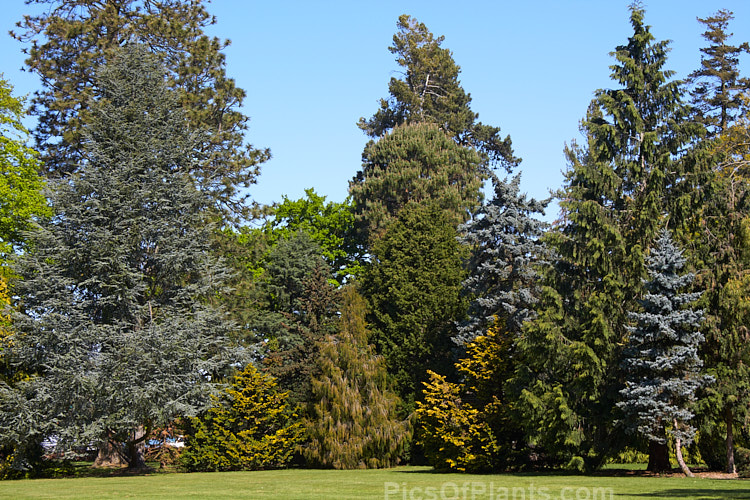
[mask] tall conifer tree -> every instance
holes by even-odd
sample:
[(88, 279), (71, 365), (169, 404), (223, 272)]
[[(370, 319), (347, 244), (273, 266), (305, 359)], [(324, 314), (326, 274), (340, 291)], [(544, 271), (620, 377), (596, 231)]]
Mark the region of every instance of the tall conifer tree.
[(704, 311), (691, 308), (691, 304), (699, 298), (700, 294), (682, 292), (693, 282), (694, 274), (682, 272), (686, 262), (679, 249), (673, 242), (669, 231), (663, 229), (647, 258), (649, 279), (645, 284), (646, 293), (640, 301), (643, 311), (628, 311), (628, 318), (633, 324), (628, 327), (628, 345), (623, 354), (623, 362), (627, 384), (620, 392), (623, 401), (616, 403), (624, 412), (622, 423), (627, 430), (639, 433), (658, 446), (651, 445), (648, 471), (661, 472), (671, 469), (670, 463), (660, 452), (666, 444), (666, 432), (669, 427), (675, 437), (677, 460), (687, 475), (693, 476), (682, 458), (681, 443), (689, 444), (694, 438), (695, 429), (690, 422), (694, 415), (690, 406), (695, 400), (696, 390), (706, 381), (699, 374), (702, 364), (697, 350), (704, 339), (698, 328)]
[(697, 109), (699, 118), (708, 126), (712, 141), (705, 143), (707, 153), (712, 155), (714, 166), (702, 184), (703, 202), (700, 212), (700, 238), (694, 238), (692, 245), (692, 259), (703, 269), (696, 281), (705, 292), (700, 302), (706, 309), (706, 340), (702, 350), (706, 365), (706, 372), (716, 377), (716, 383), (706, 388), (702, 396), (698, 419), (700, 426), (699, 448), (704, 459), (712, 467), (734, 472), (735, 429), (743, 425), (747, 418), (750, 401), (750, 351), (748, 347), (746, 328), (748, 316), (745, 298), (750, 287), (746, 277), (750, 264), (750, 243), (748, 239), (748, 218), (750, 211), (748, 125), (748, 105), (750, 80), (740, 77), (739, 56), (749, 51), (747, 41), (737, 46), (729, 44), (728, 26), (733, 17), (731, 12), (721, 10), (712, 16), (698, 20), (708, 28), (703, 35), (710, 45), (702, 50), (701, 68), (691, 74), (693, 102)]
[(33, 234), (33, 250), (21, 255), (15, 267), (21, 279), (16, 292), (24, 298), (10, 341), (10, 355), (32, 377), (0, 391), (0, 435), (4, 442), (18, 442), (31, 436), (55, 436), (60, 451), (101, 442), (100, 461), (117, 461), (124, 442), (129, 467), (143, 467), (142, 447), (151, 426), (163, 425), (178, 415), (193, 415), (207, 401), (211, 380), (234, 361), (227, 350), (226, 334), (232, 327), (221, 312), (208, 306), (204, 301), (219, 291), (229, 272), (208, 253), (212, 227), (206, 223), (205, 210), (212, 200), (196, 188), (187, 174), (197, 159), (196, 146), (200, 139), (186, 121), (176, 94), (168, 88), (165, 71), (158, 58), (137, 44), (111, 54), (112, 60), (99, 72), (91, 118), (85, 130), (86, 144), (75, 174), (52, 184), (51, 203), (56, 213)]
[(410, 437), (409, 422), (397, 418), (397, 396), (390, 390), (384, 358), (375, 354), (373, 346), (369, 344), (365, 321), (366, 303), (357, 292), (355, 287), (350, 285), (343, 290), (342, 306), (338, 332), (327, 336), (320, 341), (319, 374), (312, 382), (313, 400), (306, 423), (310, 440), (303, 450), (305, 457), (312, 464), (339, 469), (390, 467), (396, 465)]
[(26, 66), (40, 76), (43, 88), (32, 99), (32, 113), (40, 118), (34, 132), (48, 175), (60, 177), (80, 167), (84, 126), (90, 118), (96, 70), (121, 46), (128, 43), (141, 43), (163, 57), (169, 73), (168, 85), (177, 90), (178, 99), (192, 127), (209, 131), (195, 146), (204, 159), (190, 166), (194, 182), (203, 190), (212, 194), (215, 208), (221, 208), (227, 216), (244, 214), (247, 195), (238, 189), (254, 182), (261, 163), (269, 157), (269, 151), (255, 149), (243, 143), (248, 119), (240, 110), (245, 94), (226, 74), (224, 50), (229, 42), (205, 35), (205, 30), (216, 21), (207, 11), (203, 0), (166, 0), (157, 2), (146, 0), (33, 0), (46, 7), (40, 15), (26, 15), (18, 24), (20, 30), (12, 34), (22, 42), (28, 42)]
[(454, 62), (451, 50), (441, 47), (444, 36), (435, 37), (424, 24), (407, 15), (401, 15), (397, 24), (398, 28), (389, 51), (396, 55), (398, 65), (403, 68), (403, 79), (391, 78), (389, 85), (390, 98), (380, 100), (380, 109), (368, 120), (361, 117), (358, 126), (373, 138), (378, 138), (402, 124), (431, 123), (437, 125), (460, 145), (478, 150), (488, 163), (502, 165), (509, 171), (521, 161), (513, 155), (510, 137), (500, 138), (500, 128), (483, 124), (478, 121), (478, 114), (470, 109), (471, 97), (461, 86), (459, 79), (460, 67)]
[(546, 239), (556, 257), (554, 265), (547, 270), (538, 318), (530, 324), (520, 342), (524, 366), (517, 372), (530, 434), (551, 456), (576, 467), (597, 467), (615, 443), (613, 429), (620, 348), (626, 337), (625, 312), (640, 293), (640, 280), (645, 271), (643, 252), (657, 231), (664, 214), (670, 214), (670, 226), (681, 227), (688, 210), (681, 195), (689, 190), (681, 188), (696, 164), (686, 160), (686, 149), (703, 129), (687, 119), (690, 110), (682, 101), (679, 83), (669, 80), (673, 73), (665, 69), (668, 42), (657, 42), (643, 20), (644, 11), (638, 3), (630, 6), (633, 35), (612, 53), (617, 62), (610, 67), (617, 88), (597, 91), (581, 127), (586, 139), (585, 148), (574, 144), (565, 151), (570, 165), (560, 194), (562, 218)]

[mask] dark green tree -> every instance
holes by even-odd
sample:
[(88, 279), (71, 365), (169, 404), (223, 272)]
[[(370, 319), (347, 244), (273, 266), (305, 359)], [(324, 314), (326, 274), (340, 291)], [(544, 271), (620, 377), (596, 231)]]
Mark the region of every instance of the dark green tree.
[(519, 191), (520, 173), (510, 180), (493, 177), (494, 197), (489, 203), (481, 207), (472, 219), (460, 228), (462, 242), (470, 248), (471, 256), (468, 262), (469, 275), (463, 284), (466, 293), (471, 299), (468, 312), (468, 320), (459, 327), (455, 343), (462, 344), (487, 333), (489, 327), (497, 321), (501, 329), (514, 335), (520, 334), (522, 324), (532, 316), (538, 290), (538, 277), (534, 266), (544, 259), (547, 252), (541, 239), (546, 223), (534, 218), (534, 214), (543, 214), (548, 202), (529, 199)]
[(735, 46), (728, 43), (732, 35), (727, 30), (733, 16), (731, 12), (722, 9), (712, 16), (697, 20), (707, 27), (703, 36), (710, 44), (702, 50), (701, 68), (690, 74), (693, 101), (698, 117), (708, 128), (712, 141), (706, 141), (706, 151), (713, 156), (714, 167), (701, 185), (703, 200), (700, 212), (700, 237), (690, 239), (692, 261), (703, 270), (698, 276), (697, 283), (704, 292), (700, 303), (706, 310), (706, 339), (702, 351), (707, 373), (715, 377), (716, 383), (704, 389), (697, 418), (700, 429), (698, 445), (704, 459), (712, 467), (734, 472), (735, 429), (744, 425), (750, 403), (749, 360), (746, 329), (747, 317), (744, 296), (748, 287), (744, 278), (750, 265), (747, 236), (747, 220), (750, 213), (747, 160), (748, 151), (747, 124), (749, 80), (740, 76), (739, 57), (750, 52), (747, 42)]
[(56, 436), (59, 451), (101, 442), (100, 462), (116, 460), (124, 442), (129, 467), (143, 467), (142, 446), (150, 427), (165, 424), (177, 415), (193, 415), (207, 402), (211, 381), (237, 359), (227, 349), (226, 333), (233, 327), (221, 313), (204, 302), (220, 289), (228, 271), (208, 253), (212, 229), (203, 216), (212, 199), (196, 188), (187, 174), (196, 160), (197, 136), (182, 113), (176, 93), (167, 87), (167, 76), (159, 59), (137, 44), (112, 55), (112, 61), (99, 72), (81, 163), (72, 176), (51, 183), (51, 203), (56, 213), (33, 233), (33, 249), (19, 257), (15, 267), (20, 278), (16, 292), (23, 300), (7, 350), (18, 365), (32, 376), (10, 387), (3, 385), (0, 394), (0, 434), (4, 443), (18, 443), (30, 437)]
[(380, 108), (369, 121), (361, 117), (358, 126), (373, 138), (378, 138), (402, 124), (431, 123), (436, 125), (461, 146), (472, 148), (480, 152), (486, 162), (502, 165), (509, 171), (521, 161), (514, 157), (510, 137), (500, 138), (500, 127), (487, 126), (478, 121), (478, 114), (470, 109), (471, 96), (462, 88), (458, 79), (460, 68), (453, 59), (451, 51), (441, 46), (444, 36), (435, 37), (424, 24), (407, 15), (401, 15), (397, 23), (398, 33), (393, 36), (393, 44), (388, 50), (397, 56), (396, 61), (402, 69), (403, 79), (391, 78), (389, 85), (390, 98), (380, 100)]
[(645, 282), (646, 293), (640, 301), (642, 310), (628, 311), (628, 343), (623, 355), (623, 366), (627, 382), (626, 387), (620, 390), (622, 400), (616, 404), (623, 412), (622, 426), (629, 432), (640, 434), (656, 445), (650, 445), (648, 471), (661, 472), (671, 469), (668, 456), (663, 455), (667, 441), (666, 434), (668, 427), (675, 438), (677, 460), (688, 476), (693, 476), (682, 458), (681, 449), (682, 443), (688, 444), (694, 439), (695, 429), (690, 422), (694, 416), (691, 406), (694, 402), (697, 389), (707, 381), (699, 373), (703, 363), (698, 355), (699, 346), (705, 340), (699, 328), (703, 312), (690, 306), (701, 294), (683, 292), (693, 281), (694, 275), (683, 271), (686, 261), (681, 250), (673, 243), (670, 232), (663, 229), (647, 257), (649, 280)]
[(334, 332), (338, 306), (337, 288), (330, 282), (331, 273), (320, 253), (320, 248), (305, 231), (299, 231), (288, 239), (280, 240), (272, 250), (264, 266), (263, 280), (258, 287), (261, 297), (252, 325), (252, 333), (262, 359), (262, 370), (278, 379), (281, 388), (289, 392), (292, 403), (308, 403), (311, 399), (311, 380), (318, 371), (316, 362), (320, 339)]
[(748, 415), (750, 400), (750, 351), (747, 328), (750, 318), (746, 299), (750, 286), (747, 278), (750, 264), (750, 135), (746, 109), (744, 115), (727, 123), (726, 128), (712, 139), (711, 150), (716, 159), (716, 167), (711, 173), (710, 182), (705, 183), (705, 202), (700, 213), (701, 224), (700, 238), (694, 238), (693, 260), (704, 270), (697, 277), (698, 286), (705, 290), (700, 303), (706, 309), (705, 338), (701, 354), (706, 363), (705, 371), (717, 381), (703, 390), (697, 419), (700, 426), (698, 445), (705, 460), (712, 467), (734, 472), (735, 430), (743, 427)]
[(750, 46), (746, 41), (737, 46), (728, 44), (732, 34), (727, 31), (730, 22), (734, 17), (732, 12), (722, 9), (710, 17), (697, 19), (707, 29), (702, 35), (711, 45), (702, 49), (701, 68), (691, 73), (688, 80), (692, 85), (691, 95), (699, 118), (713, 134), (720, 133), (748, 106), (743, 97), (750, 89), (750, 79), (740, 77), (739, 66), (739, 58), (743, 53), (750, 54)]
[(461, 296), (461, 283), (465, 277), (462, 262), (464, 253), (457, 239), (457, 233), (446, 213), (437, 206), (412, 203), (404, 208), (382, 236), (372, 247), (372, 262), (363, 274), (361, 291), (371, 306), (367, 321), (371, 326), (371, 341), (384, 357), (394, 387), (404, 403), (405, 413), (410, 413), (421, 390), (421, 383), (427, 380), (427, 369), (446, 374), (453, 373), (452, 338), (455, 334), (455, 322), (463, 318), (466, 308), (465, 300)]
[(103, 0), (28, 0), (46, 7), (40, 15), (26, 16), (18, 23), (19, 31), (12, 34), (20, 41), (28, 43), (26, 66), (41, 78), (43, 88), (32, 99), (32, 114), (39, 118), (34, 134), (48, 174), (61, 177), (80, 168), (85, 125), (91, 116), (96, 69), (104, 64), (121, 45), (140, 42), (164, 58), (169, 74), (168, 85), (177, 90), (179, 100), (192, 127), (209, 131), (195, 145), (203, 160), (190, 165), (193, 181), (203, 190), (212, 194), (216, 207), (231, 215), (244, 214), (247, 194), (239, 189), (254, 182), (261, 163), (269, 157), (268, 150), (257, 150), (243, 143), (248, 119), (240, 110), (245, 93), (226, 75), (224, 49), (229, 42), (205, 35), (205, 30), (216, 21), (206, 10), (203, 0)]
[(349, 190), (354, 206), (360, 239), (363, 245), (379, 236), (388, 225), (408, 203), (432, 201), (449, 215), (448, 223), (455, 226), (467, 220), (471, 212), (479, 206), (482, 200), (482, 185), (487, 176), (481, 164), (481, 157), (472, 149), (458, 145), (434, 124), (420, 124), (398, 126), (377, 141), (367, 145), (363, 154), (363, 167), (350, 183)]
[(389, 389), (386, 368), (383, 358), (375, 354), (373, 346), (369, 344), (365, 320), (367, 304), (351, 284), (343, 289), (341, 314), (337, 332), (320, 340), (320, 353), (317, 362), (320, 374), (312, 380), (313, 402), (305, 422), (309, 439), (303, 450), (304, 455), (310, 464), (341, 469), (390, 467), (396, 465), (410, 437), (410, 422), (397, 419), (397, 396)]
[(612, 77), (619, 87), (597, 91), (580, 128), (586, 138), (585, 148), (574, 144), (565, 151), (570, 164), (560, 196), (561, 218), (546, 240), (555, 256), (553, 264), (546, 270), (537, 319), (527, 325), (519, 342), (521, 364), (516, 381), (521, 392), (521, 405), (530, 438), (552, 459), (579, 468), (595, 468), (621, 444), (619, 434), (612, 431), (616, 415), (615, 402), (618, 396), (620, 347), (627, 337), (625, 312), (633, 307), (641, 291), (641, 280), (645, 272), (644, 250), (656, 234), (665, 214), (669, 214), (669, 225), (684, 232), (689, 220), (697, 211), (690, 197), (699, 163), (688, 152), (693, 141), (699, 137), (704, 128), (688, 119), (690, 109), (682, 102), (679, 82), (669, 80), (673, 72), (665, 69), (668, 42), (657, 42), (643, 21), (644, 12), (638, 3), (631, 5), (632, 36), (613, 53)]

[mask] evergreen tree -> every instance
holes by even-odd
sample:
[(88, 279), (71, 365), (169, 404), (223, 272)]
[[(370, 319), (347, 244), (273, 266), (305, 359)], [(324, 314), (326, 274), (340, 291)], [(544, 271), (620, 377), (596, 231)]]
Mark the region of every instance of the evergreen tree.
[(444, 211), (435, 206), (411, 203), (400, 212), (397, 219), (372, 246), (372, 262), (362, 276), (362, 292), (370, 307), (368, 318), (372, 333), (371, 341), (384, 357), (395, 388), (404, 403), (405, 413), (410, 413), (429, 369), (446, 374), (452, 373), (453, 360), (451, 339), (455, 334), (455, 321), (461, 319), (465, 313), (466, 305), (461, 296), (461, 283), (465, 276), (462, 266), (462, 250), (457, 239), (457, 233)]
[(11, 84), (0, 75), (0, 170), (1, 174), (0, 179), (0, 274), (7, 278), (7, 261), (15, 251), (21, 249), (25, 240), (24, 233), (31, 229), (34, 217), (49, 215), (49, 210), (42, 192), (43, 183), (38, 173), (40, 166), (36, 152), (26, 145), (28, 132), (22, 123), (25, 114), (24, 101), (14, 96)]
[(76, 174), (52, 183), (51, 202), (56, 214), (33, 234), (33, 249), (19, 257), (16, 267), (20, 279), (16, 292), (24, 299), (8, 346), (13, 360), (33, 376), (10, 387), (3, 385), (0, 395), (0, 434), (3, 442), (18, 443), (30, 437), (56, 436), (59, 451), (102, 442), (100, 461), (114, 460), (124, 442), (129, 467), (143, 467), (142, 446), (150, 427), (164, 424), (177, 415), (192, 415), (206, 403), (211, 380), (236, 359), (227, 351), (225, 334), (232, 328), (221, 313), (204, 302), (219, 290), (228, 272), (208, 254), (211, 230), (203, 215), (211, 200), (194, 186), (187, 174), (196, 160), (197, 138), (182, 113), (175, 93), (167, 88), (165, 70), (155, 56), (136, 44), (112, 55), (112, 61), (98, 73), (97, 99), (86, 132), (86, 147)]
[(379, 140), (367, 145), (363, 154), (363, 167), (349, 184), (349, 190), (354, 206), (361, 243), (365, 244), (381, 235), (387, 226), (408, 203), (431, 201), (446, 211), (449, 216), (449, 223), (455, 226), (467, 220), (471, 212), (478, 207), (482, 199), (481, 187), (487, 175), (481, 166), (481, 159), (474, 150), (458, 145), (436, 126), (431, 124), (416, 124), (397, 127)]
[(129, 43), (142, 43), (164, 58), (169, 74), (168, 84), (177, 91), (179, 100), (192, 128), (209, 131), (195, 146), (203, 159), (190, 165), (193, 180), (203, 190), (212, 194), (215, 207), (222, 208), (227, 215), (238, 215), (246, 210), (243, 201), (249, 196), (238, 189), (254, 182), (261, 163), (269, 157), (268, 150), (257, 150), (243, 143), (248, 119), (240, 110), (245, 94), (226, 74), (223, 49), (230, 43), (205, 34), (205, 30), (216, 22), (206, 10), (203, 0), (166, 0), (157, 2), (144, 0), (33, 0), (48, 7), (40, 15), (26, 16), (18, 24), (20, 30), (12, 35), (20, 41), (28, 43), (26, 66), (40, 76), (43, 87), (32, 99), (32, 114), (40, 117), (34, 133), (48, 174), (61, 177), (78, 169), (83, 151), (84, 127), (91, 115), (96, 69), (105, 63), (120, 46)]
[[(623, 354), (623, 363), (627, 381), (626, 387), (620, 391), (623, 400), (616, 404), (624, 413), (623, 425), (631, 432), (636, 431), (650, 441), (666, 445), (666, 431), (669, 426), (676, 440), (677, 459), (687, 475), (693, 476), (682, 459), (681, 444), (691, 442), (696, 431), (690, 422), (694, 415), (690, 406), (695, 400), (696, 390), (706, 382), (699, 374), (702, 363), (698, 355), (698, 349), (704, 338), (698, 329), (703, 311), (691, 308), (690, 304), (699, 298), (700, 293), (685, 293), (681, 291), (693, 282), (694, 274), (681, 274), (687, 260), (673, 242), (669, 231), (663, 229), (647, 258), (649, 279), (645, 284), (646, 293), (641, 301), (642, 312), (629, 311), (628, 316), (633, 325), (628, 327), (628, 345)], [(670, 469), (669, 461), (661, 462), (658, 447), (650, 446), (651, 451), (648, 470), (658, 472)]]
[(723, 9), (711, 16), (697, 20), (707, 28), (702, 37), (711, 43), (708, 47), (702, 48), (701, 68), (689, 74), (689, 81), (693, 86), (691, 93), (698, 117), (714, 134), (723, 131), (731, 122), (735, 120), (747, 105), (743, 99), (743, 94), (750, 90), (750, 79), (740, 77), (739, 68), (739, 55), (750, 54), (750, 46), (746, 41), (735, 47), (727, 43), (733, 34), (727, 32), (728, 24), (734, 17), (732, 12)]
[(188, 419), (187, 445), (181, 460), (184, 467), (191, 471), (210, 471), (255, 470), (283, 467), (290, 462), (302, 441), (304, 430), (289, 404), (286, 393), (279, 391), (273, 378), (260, 372), (251, 364), (232, 377), (230, 386), (213, 399), (212, 406), (196, 418)]
[(533, 267), (537, 261), (544, 258), (546, 252), (541, 238), (545, 223), (531, 217), (535, 213), (544, 213), (547, 202), (527, 198), (519, 193), (520, 174), (509, 181), (493, 177), (494, 197), (488, 204), (483, 206), (467, 224), (460, 228), (462, 235), (460, 240), (472, 250), (469, 262), (469, 277), (462, 283), (471, 300), (468, 312), (469, 319), (458, 328), (458, 335), (453, 339), (460, 345), (486, 333), (489, 327), (497, 320), (502, 329), (515, 335), (520, 334), (522, 324), (531, 317), (536, 294), (537, 274)]
[(398, 65), (403, 68), (404, 79), (391, 78), (389, 85), (390, 99), (380, 99), (380, 108), (369, 121), (361, 117), (358, 126), (373, 138), (378, 138), (402, 124), (425, 123), (435, 124), (461, 146), (472, 148), (480, 152), (486, 161), (502, 165), (509, 171), (521, 161), (513, 156), (510, 137), (500, 138), (500, 128), (485, 125), (478, 121), (478, 114), (470, 109), (471, 97), (462, 88), (458, 79), (460, 68), (453, 59), (451, 51), (441, 47), (444, 37), (435, 37), (424, 24), (407, 15), (400, 15), (397, 25), (399, 31), (393, 38), (393, 44), (389, 49), (397, 58)]
[(555, 256), (553, 265), (546, 269), (537, 319), (529, 324), (519, 342), (521, 364), (516, 381), (521, 391), (521, 404), (530, 437), (550, 458), (575, 467), (594, 468), (620, 444), (613, 430), (620, 347), (626, 338), (625, 311), (632, 308), (639, 293), (644, 267), (643, 251), (655, 235), (663, 215), (668, 212), (671, 227), (683, 228), (696, 211), (689, 197), (693, 193), (694, 171), (700, 165), (687, 149), (704, 129), (688, 119), (689, 109), (682, 101), (678, 82), (668, 80), (673, 73), (665, 69), (668, 42), (655, 42), (649, 27), (643, 24), (644, 10), (636, 3), (630, 7), (633, 35), (613, 52), (612, 77), (620, 87), (596, 92), (581, 128), (586, 137), (585, 148), (574, 144), (565, 150), (570, 164), (563, 189), (559, 193), (562, 218), (546, 239)]
[(320, 375), (313, 380), (313, 403), (305, 423), (310, 441), (302, 451), (309, 463), (319, 466), (341, 469), (390, 467), (396, 465), (410, 434), (408, 421), (398, 421), (396, 414), (398, 398), (390, 391), (385, 364), (382, 357), (376, 355), (372, 346), (368, 344), (368, 334), (365, 323), (366, 303), (353, 286), (347, 286), (343, 292), (340, 326), (337, 333), (325, 337), (321, 342), (319, 359)]
[[(706, 373), (714, 377), (717, 382), (703, 390), (698, 418), (700, 423), (699, 448), (709, 466), (734, 472), (735, 429), (742, 427), (747, 419), (750, 402), (750, 348), (747, 341), (747, 325), (750, 318), (746, 300), (750, 287), (747, 278), (750, 262), (750, 181), (748, 174), (750, 162), (750, 137), (748, 115), (745, 109), (745, 115), (727, 123), (726, 128), (714, 138), (711, 145), (717, 166), (711, 173), (710, 182), (705, 183), (705, 202), (700, 214), (702, 224), (699, 238), (695, 238), (693, 258), (705, 271), (700, 273), (697, 280), (700, 287), (705, 290), (700, 303), (706, 310), (706, 341), (702, 347), (702, 355), (706, 363)], [(716, 452), (721, 448), (725, 450), (721, 453)]]
[(488, 331), (467, 343), (465, 355), (456, 365), (460, 381), (454, 384), (442, 376), (430, 371), (430, 381), (425, 384), (424, 399), (417, 404), (417, 440), (424, 447), (425, 455), (436, 468), (472, 472), (482, 472), (515, 469), (528, 465), (529, 455), (524, 428), (516, 410), (514, 388), (509, 385), (516, 367), (515, 335), (505, 330), (501, 322), (493, 322)]

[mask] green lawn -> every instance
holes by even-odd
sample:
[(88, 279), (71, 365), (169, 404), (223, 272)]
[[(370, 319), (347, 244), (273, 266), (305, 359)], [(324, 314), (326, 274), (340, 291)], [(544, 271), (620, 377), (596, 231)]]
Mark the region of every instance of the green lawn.
[(680, 477), (655, 477), (623, 476), (610, 470), (591, 476), (543, 473), (488, 475), (436, 474), (423, 467), (401, 467), (385, 470), (339, 471), (325, 470), (292, 470), (222, 473), (164, 474), (63, 479), (25, 480), (0, 482), (0, 499), (120, 499), (127, 498), (150, 499), (346, 499), (435, 500), (441, 499), (466, 500), (494, 499), (513, 500), (676, 499), (750, 499), (750, 480), (691, 479)]

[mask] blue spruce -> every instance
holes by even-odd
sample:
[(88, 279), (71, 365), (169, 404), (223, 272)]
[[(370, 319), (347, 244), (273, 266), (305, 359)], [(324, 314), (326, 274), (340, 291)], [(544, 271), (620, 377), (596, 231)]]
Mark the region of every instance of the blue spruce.
[(628, 344), (623, 353), (623, 365), (627, 380), (626, 387), (620, 391), (623, 400), (616, 404), (624, 414), (623, 424), (628, 432), (636, 432), (649, 440), (649, 471), (660, 472), (670, 468), (667, 447), (667, 429), (671, 430), (676, 442), (677, 460), (687, 475), (692, 475), (681, 457), (681, 444), (691, 442), (696, 431), (690, 422), (694, 415), (690, 408), (696, 392), (707, 380), (699, 374), (702, 363), (697, 351), (704, 338), (698, 329), (704, 312), (690, 306), (699, 298), (700, 293), (681, 293), (694, 279), (693, 273), (682, 273), (686, 261), (680, 249), (675, 245), (668, 230), (662, 230), (647, 258), (647, 269), (650, 279), (645, 282), (646, 293), (641, 302), (642, 312), (629, 312), (628, 317), (633, 325), (627, 327), (629, 334)]

